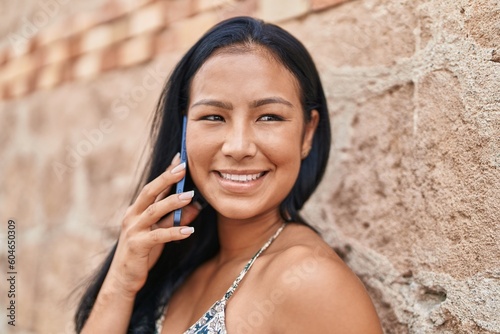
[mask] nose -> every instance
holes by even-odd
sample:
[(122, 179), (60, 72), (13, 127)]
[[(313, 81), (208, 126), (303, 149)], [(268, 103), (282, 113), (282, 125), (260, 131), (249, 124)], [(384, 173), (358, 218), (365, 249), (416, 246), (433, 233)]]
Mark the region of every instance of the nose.
[(255, 140), (255, 134), (250, 124), (245, 124), (245, 122), (240, 121), (238, 122), (231, 122), (227, 128), (227, 131), (225, 135), (221, 151), (226, 156), (231, 157), (237, 161), (241, 161), (245, 158), (252, 157), (257, 153), (257, 146)]

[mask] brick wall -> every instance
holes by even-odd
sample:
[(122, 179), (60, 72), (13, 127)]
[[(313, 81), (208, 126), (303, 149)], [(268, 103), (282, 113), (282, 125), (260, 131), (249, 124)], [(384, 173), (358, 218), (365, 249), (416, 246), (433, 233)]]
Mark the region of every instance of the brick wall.
[(31, 16), (23, 18), (14, 31), (9, 32), (0, 55), (0, 97), (4, 99), (19, 98), (41, 89), (50, 89), (71, 81), (94, 78), (108, 71), (121, 69), (147, 62), (167, 52), (189, 47), (210, 27), (223, 18), (240, 15), (254, 15), (270, 21), (281, 21), (306, 15), (310, 12), (323, 9), (344, 1), (315, 0), (310, 2), (305, 0), (283, 1), (254, 1), (211, 0), (187, 1), (173, 0), (169, 1), (153, 0), (106, 1), (102, 6), (90, 12), (72, 14), (63, 18), (55, 17), (69, 1), (57, 0), (42, 1)]
[[(1, 333), (72, 333), (71, 320), (80, 289), (71, 294), (98, 264), (117, 235), (120, 218), (133, 190), (147, 137), (148, 119), (168, 74), (185, 50), (216, 22), (235, 15), (251, 15), (277, 23), (301, 39), (317, 61), (330, 105), (333, 134), (332, 156), (325, 179), (303, 212), (365, 283), (376, 304), (387, 333), (499, 333), (500, 280), (498, 223), (500, 219), (500, 85), (500, 9), (498, 1), (418, 0), (414, 1), (346, 0), (91, 0), (84, 2), (65, 0), (1, 1), (0, 26), (0, 154), (1, 270), (7, 272), (6, 232), (8, 218), (17, 222), (17, 317), (15, 330), (6, 324), (4, 313), (0, 325)], [(5, 297), (1, 297), (0, 308), (6, 310)]]

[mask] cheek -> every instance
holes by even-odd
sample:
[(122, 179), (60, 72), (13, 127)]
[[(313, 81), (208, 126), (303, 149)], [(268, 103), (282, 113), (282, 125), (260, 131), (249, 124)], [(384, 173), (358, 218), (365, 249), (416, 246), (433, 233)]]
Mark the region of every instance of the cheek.
[(196, 126), (196, 124), (190, 127), (188, 122), (188, 126), (186, 138), (186, 146), (188, 161), (188, 171), (193, 181), (195, 186), (205, 198), (210, 190), (208, 181), (211, 180), (210, 172), (214, 167), (214, 161), (220, 150), (221, 145), (220, 140), (220, 136), (215, 136), (211, 133), (201, 128)]
[(270, 153), (279, 160), (280, 164), (299, 163), (300, 165), (301, 143), (300, 137), (295, 134), (299, 133), (294, 129), (283, 129), (283, 130), (272, 134), (266, 133), (260, 137), (265, 139), (259, 141), (259, 146), (262, 151)]
[(291, 146), (289, 142), (286, 146), (274, 146), (270, 145), (266, 148), (262, 148), (261, 151), (265, 155), (279, 168), (293, 169), (300, 164), (300, 151), (295, 145)]
[(291, 136), (286, 133), (281, 133), (280, 137), (276, 135), (273, 139), (269, 138), (268, 142), (260, 144), (260, 150), (276, 168), (276, 179), (283, 191), (289, 191), (295, 182), (299, 172), (301, 163), (301, 141), (295, 136)]

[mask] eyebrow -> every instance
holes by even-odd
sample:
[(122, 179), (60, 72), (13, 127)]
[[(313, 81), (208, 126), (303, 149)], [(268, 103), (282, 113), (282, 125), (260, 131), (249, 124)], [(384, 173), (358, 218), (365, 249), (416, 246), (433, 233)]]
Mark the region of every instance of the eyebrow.
[[(293, 107), (292, 103), (280, 97), (269, 97), (267, 98), (261, 99), (253, 101), (249, 104), (251, 108), (257, 108), (264, 105), (277, 103), (285, 105), (289, 107)], [(233, 109), (233, 105), (229, 102), (225, 102), (213, 99), (203, 99), (191, 105), (191, 108), (202, 105), (211, 106), (224, 109), (231, 110)]]
[(253, 108), (256, 108), (264, 105), (277, 103), (279, 104), (283, 104), (289, 107), (293, 107), (293, 104), (290, 102), (280, 97), (271, 97), (262, 99), (254, 101), (249, 105)]

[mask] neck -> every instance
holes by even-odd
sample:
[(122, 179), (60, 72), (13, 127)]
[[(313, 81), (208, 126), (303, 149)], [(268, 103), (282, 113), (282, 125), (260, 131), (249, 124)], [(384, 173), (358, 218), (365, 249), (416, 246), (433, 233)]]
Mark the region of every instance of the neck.
[(218, 231), (220, 246), (220, 251), (217, 257), (217, 262), (221, 264), (229, 262), (233, 260), (245, 259), (246, 260), (252, 257), (264, 244), (279, 228), (284, 222), (278, 211), (265, 214), (265, 215), (244, 220), (237, 220), (218, 215)]

